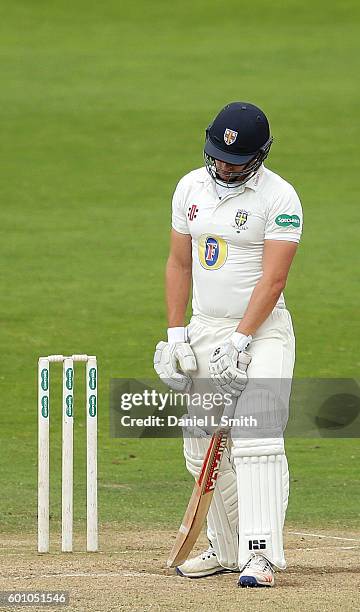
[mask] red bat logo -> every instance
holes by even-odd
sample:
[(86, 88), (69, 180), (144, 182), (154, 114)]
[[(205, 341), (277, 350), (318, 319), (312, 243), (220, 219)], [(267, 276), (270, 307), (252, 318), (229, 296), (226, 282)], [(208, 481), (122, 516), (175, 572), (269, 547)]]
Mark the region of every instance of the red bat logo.
[(214, 489), (218, 475), (221, 461), (224, 450), (226, 446), (227, 439), (227, 435), (223, 433), (213, 439), (212, 443), (210, 444), (203, 464), (202, 471), (199, 478), (198, 483), (200, 486), (203, 479), (205, 471), (208, 465), (208, 459), (212, 450), (212, 448), (215, 444), (215, 452), (208, 476), (204, 491), (206, 493)]

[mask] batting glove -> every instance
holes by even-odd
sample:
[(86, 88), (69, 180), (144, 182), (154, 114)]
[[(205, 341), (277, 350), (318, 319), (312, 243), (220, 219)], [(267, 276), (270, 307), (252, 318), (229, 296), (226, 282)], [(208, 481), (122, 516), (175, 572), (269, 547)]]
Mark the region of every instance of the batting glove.
[(251, 355), (244, 350), (250, 345), (252, 337), (235, 332), (227, 342), (215, 348), (210, 357), (209, 366), (210, 375), (217, 389), (223, 394), (229, 393), (235, 397), (240, 396), (247, 383), (247, 368), (251, 360)]
[(173, 390), (178, 391), (188, 391), (192, 383), (191, 377), (189, 376), (189, 372), (196, 371), (197, 367), (196, 359), (191, 347), (187, 340), (186, 327), (168, 328), (168, 342), (161, 341), (156, 346), (154, 357), (154, 368), (162, 381)]

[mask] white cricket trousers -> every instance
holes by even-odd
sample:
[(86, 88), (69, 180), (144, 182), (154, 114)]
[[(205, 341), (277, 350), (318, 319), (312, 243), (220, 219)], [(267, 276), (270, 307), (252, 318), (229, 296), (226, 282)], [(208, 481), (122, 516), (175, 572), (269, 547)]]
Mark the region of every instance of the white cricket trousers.
[[(238, 513), (238, 498), (241, 510), (241, 495), (247, 499), (255, 493), (243, 488), (241, 478), (237, 483), (233, 462), (242, 460), (231, 456), (242, 453), (242, 447), (251, 447), (251, 454), (259, 457), (270, 452), (266, 447), (279, 441), (283, 446), (282, 433), (287, 421), (289, 400), (295, 357), (295, 340), (290, 313), (284, 308), (275, 308), (255, 334), (248, 350), (252, 359), (247, 371), (249, 381), (245, 390), (236, 403), (235, 417), (250, 413), (260, 417), (266, 426), (265, 434), (256, 431), (250, 438), (241, 439), (243, 433), (237, 434), (235, 427), (231, 432), (233, 448), (223, 458), (213, 499), (207, 519), (207, 535), (213, 546), (220, 564), (230, 569), (242, 566), (247, 559), (238, 547), (242, 525)], [(199, 396), (217, 393), (211, 380), (208, 367), (210, 354), (218, 345), (227, 341), (238, 326), (239, 320), (214, 318), (203, 315), (192, 316), (188, 329), (189, 341), (196, 357), (198, 369), (192, 376), (193, 381), (188, 408), (189, 416), (203, 419), (206, 415), (208, 425), (203, 428), (210, 435), (215, 428), (224, 408), (221, 403), (205, 409), (205, 402), (199, 402)], [(272, 537), (279, 550), (278, 561), (274, 558), (278, 567), (284, 567), (281, 532), (287, 506), (289, 487), (289, 478), (286, 457), (282, 449), (281, 466), (282, 471), (281, 484), (277, 491), (278, 532)], [(206, 439), (187, 437), (184, 430), (184, 452), (187, 468), (194, 477), (198, 478), (208, 443)], [(260, 483), (260, 488), (266, 487), (268, 483)], [(265, 488), (263, 495), (270, 496)], [(215, 423), (211, 425), (212, 417)]]
[[(249, 382), (253, 379), (261, 381), (264, 385), (268, 379), (272, 390), (281, 398), (283, 405), (288, 406), (295, 359), (295, 340), (290, 313), (284, 308), (275, 308), (262, 325), (258, 328), (248, 349), (252, 359), (247, 371)], [(193, 382), (191, 394), (204, 393), (207, 387), (209, 392), (216, 391), (209, 376), (209, 358), (212, 351), (219, 345), (227, 341), (238, 326), (239, 319), (223, 319), (215, 318), (204, 315), (197, 315), (192, 317), (188, 328), (188, 335), (190, 344), (196, 357), (198, 369), (192, 376)], [(194, 405), (191, 401), (188, 409), (190, 416), (204, 417), (204, 409), (197, 401)], [(223, 407), (214, 408), (208, 412), (216, 417), (222, 414)]]

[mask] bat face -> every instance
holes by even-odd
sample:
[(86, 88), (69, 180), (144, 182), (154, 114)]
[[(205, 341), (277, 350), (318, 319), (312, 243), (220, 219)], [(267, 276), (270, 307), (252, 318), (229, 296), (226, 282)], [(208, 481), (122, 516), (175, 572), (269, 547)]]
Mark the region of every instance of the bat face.
[(213, 434), (209, 444), (209, 448), (205, 457), (199, 478), (195, 485), (174, 545), (167, 562), (167, 567), (174, 567), (184, 562), (188, 557), (200, 533), (203, 526), (211, 503), (223, 453), (227, 442), (228, 432), (223, 430)]

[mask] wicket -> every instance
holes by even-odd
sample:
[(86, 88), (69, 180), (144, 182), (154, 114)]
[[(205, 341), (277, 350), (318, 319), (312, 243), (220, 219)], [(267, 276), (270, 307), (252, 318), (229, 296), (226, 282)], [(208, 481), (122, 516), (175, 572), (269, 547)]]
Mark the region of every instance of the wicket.
[(97, 488), (97, 360), (95, 356), (81, 355), (74, 355), (67, 357), (60, 355), (52, 355), (47, 357), (40, 357), (38, 364), (38, 552), (44, 553), (49, 552), (50, 540), (50, 524), (49, 520), (50, 502), (49, 436), (50, 402), (50, 363), (61, 362), (63, 366), (62, 421), (62, 552), (71, 552), (73, 548), (73, 434), (74, 382), (74, 362), (86, 362), (86, 420), (87, 460), (87, 551), (97, 551), (98, 547)]

